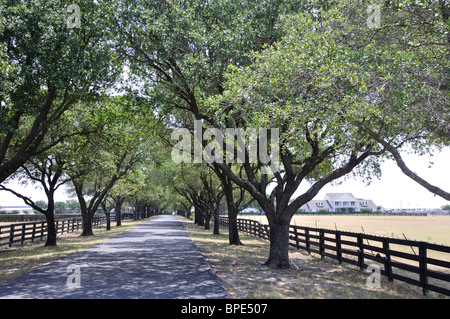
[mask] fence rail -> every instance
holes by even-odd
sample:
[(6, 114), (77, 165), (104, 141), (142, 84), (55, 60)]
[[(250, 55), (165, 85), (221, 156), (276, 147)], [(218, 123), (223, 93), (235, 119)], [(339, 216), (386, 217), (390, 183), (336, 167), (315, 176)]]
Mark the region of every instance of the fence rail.
[[(18, 223), (7, 225), (0, 225), (0, 246), (8, 245), (10, 247), (14, 244), (20, 243), (21, 246), (27, 241), (43, 240), (47, 235), (47, 221), (39, 221), (37, 222)], [(82, 229), (82, 218), (68, 218), (66, 219), (60, 219), (55, 221), (56, 233), (60, 234), (72, 232)], [(99, 227), (106, 224), (106, 217), (93, 217), (92, 223), (93, 227)]]
[[(379, 265), (381, 274), (387, 277), (389, 281), (399, 280), (422, 288), (424, 296), (428, 291), (433, 291), (450, 297), (450, 247), (418, 241), (377, 236), (363, 233), (298, 226), (290, 225), (289, 245), (297, 249), (306, 250), (309, 254), (315, 253), (321, 256), (335, 259), (340, 263), (347, 263), (357, 266), (362, 270), (373, 264)], [(254, 220), (244, 219), (238, 219), (238, 229), (245, 233), (265, 239), (270, 239), (270, 227)], [(228, 226), (228, 217), (219, 217), (221, 225)]]

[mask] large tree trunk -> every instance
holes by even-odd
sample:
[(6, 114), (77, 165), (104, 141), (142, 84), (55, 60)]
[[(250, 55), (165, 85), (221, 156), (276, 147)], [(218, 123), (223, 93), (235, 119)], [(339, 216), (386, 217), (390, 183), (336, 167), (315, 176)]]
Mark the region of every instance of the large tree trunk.
[(237, 215), (239, 211), (234, 202), (233, 189), (233, 184), (227, 180), (228, 179), (224, 176), (220, 179), (222, 179), (222, 186), (224, 190), (228, 213), (229, 225), (228, 224), (229, 232), (229, 245), (242, 245), (242, 242), (240, 241), (237, 220)]
[(110, 211), (105, 211), (106, 219), (106, 228), (107, 232), (109, 230), (111, 230), (111, 224)]
[(210, 224), (211, 214), (204, 214), (204, 228), (205, 230), (209, 230), (210, 228)]
[(195, 211), (197, 221), (197, 225), (200, 226), (204, 226), (205, 224), (205, 218), (204, 214), (200, 209), (196, 208)]
[(47, 225), (47, 237), (46, 241), (45, 246), (56, 246), (57, 244), (57, 234), (53, 209), (51, 211), (47, 209), (47, 213), (45, 213)]
[(199, 224), (200, 221), (198, 209), (195, 206), (194, 210), (195, 208), (194, 213), (194, 224), (200, 225)]
[(92, 217), (92, 216), (82, 193), (83, 185), (82, 183), (76, 183), (72, 178), (73, 185), (75, 189), (80, 206), (81, 216), (82, 216), (83, 230), (80, 236), (93, 236)]
[(214, 226), (213, 233), (214, 235), (218, 235), (220, 234), (220, 230), (218, 229), (220, 229), (219, 218), (219, 213), (217, 212), (215, 213), (214, 214)]
[(265, 264), (267, 267), (275, 269), (286, 269), (290, 268), (289, 259), (289, 220), (278, 220), (268, 224), (270, 227), (270, 248), (269, 257)]
[(84, 212), (82, 208), (81, 215), (82, 215), (83, 229), (81, 236), (93, 236), (92, 217), (90, 213), (87, 210), (87, 208)]
[(110, 215), (111, 217), (110, 211), (106, 206), (106, 204), (104, 200), (101, 204), (103, 211), (106, 217), (106, 231), (111, 230), (111, 222)]
[(229, 222), (228, 226), (229, 230), (229, 245), (242, 245), (242, 242), (240, 241), (237, 220), (237, 215), (239, 211), (237, 207), (240, 204), (235, 204), (234, 200), (233, 189), (234, 184), (229, 177), (227, 177), (220, 169), (216, 169), (216, 173), (220, 179), (224, 193), (226, 201), (228, 213), (228, 218)]
[(229, 232), (229, 244), (232, 245), (242, 245), (242, 243), (240, 240), (238, 227), (237, 216), (237, 210), (233, 205), (229, 206), (228, 207), (228, 214), (229, 226), (228, 224)]
[(123, 200), (121, 199), (116, 199), (114, 210), (115, 210), (116, 220), (116, 226), (122, 226), (121, 219), (121, 209), (123, 202)]

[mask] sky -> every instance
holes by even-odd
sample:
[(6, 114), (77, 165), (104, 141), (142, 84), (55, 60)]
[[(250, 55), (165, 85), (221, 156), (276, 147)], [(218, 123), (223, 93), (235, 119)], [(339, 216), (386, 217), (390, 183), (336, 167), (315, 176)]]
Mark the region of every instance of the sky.
[[(381, 167), (383, 174), (380, 180), (374, 178), (370, 186), (359, 180), (352, 179), (344, 181), (339, 185), (326, 185), (314, 199), (323, 199), (326, 193), (333, 193), (338, 192), (351, 193), (356, 197), (374, 201), (375, 205), (388, 209), (401, 208), (405, 209), (424, 208), (438, 208), (450, 203), (444, 199), (433, 194), (403, 174), (394, 161), (385, 161)], [(408, 154), (402, 154), (404, 160), (408, 167), (430, 183), (441, 188), (450, 193), (450, 148), (446, 148), (440, 152), (436, 152), (433, 157)], [(33, 200), (46, 199), (42, 190), (38, 190), (32, 185), (25, 187), (14, 183), (9, 186), (26, 194), (30, 195)], [(0, 191), (0, 206), (24, 206), (24, 202), (8, 192)], [(56, 201), (64, 201), (70, 198), (68, 194), (61, 187), (56, 194)], [(299, 187), (299, 192), (306, 190), (309, 185), (304, 185)], [(430, 161), (434, 162), (430, 167)]]
[[(438, 208), (450, 203), (441, 197), (435, 195), (427, 190), (405, 175), (396, 164), (394, 160), (390, 160), (381, 164), (382, 176), (380, 179), (374, 178), (370, 185), (366, 185), (363, 181), (355, 179), (343, 181), (340, 185), (326, 185), (314, 199), (324, 199), (326, 193), (352, 193), (357, 198), (361, 198), (374, 201), (375, 205), (383, 207), (387, 209), (397, 209)], [(407, 166), (414, 172), (431, 184), (441, 188), (445, 191), (450, 192), (450, 149), (448, 148), (439, 152), (435, 152), (433, 157), (402, 153), (402, 157)]]

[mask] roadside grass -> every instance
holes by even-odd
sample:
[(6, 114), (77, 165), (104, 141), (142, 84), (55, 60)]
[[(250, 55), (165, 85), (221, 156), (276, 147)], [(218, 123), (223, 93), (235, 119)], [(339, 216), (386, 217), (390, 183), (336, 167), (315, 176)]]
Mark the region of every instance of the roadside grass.
[(367, 280), (370, 274), (352, 266), (344, 264), (340, 265), (335, 261), (330, 259), (311, 256), (304, 252), (293, 249), (289, 252), (292, 263), (291, 269), (283, 270), (272, 270), (263, 265), (269, 254), (269, 242), (252, 236), (239, 233), (244, 246), (232, 246), (228, 244), (228, 229), (221, 227), (221, 235), (213, 235), (210, 231), (206, 231), (189, 220), (179, 216), (179, 219), (201, 253), (222, 282), (231, 297), (237, 299), (429, 299), (446, 297), (430, 292), (429, 296), (423, 296), (421, 288), (397, 281), (389, 282), (385, 277), (381, 275), (381, 289), (371, 289), (367, 287)]
[[(403, 239), (417, 240), (446, 245), (450, 245), (450, 215), (408, 216), (394, 216), (372, 215), (312, 215), (296, 215), (292, 218), (291, 225), (322, 228), (327, 229), (335, 229), (359, 233), (363, 231), (365, 233), (379, 236)], [(263, 224), (268, 224), (267, 218), (263, 215), (240, 215), (239, 218), (256, 220)]]
[(32, 269), (94, 246), (107, 240), (117, 236), (148, 220), (149, 219), (135, 221), (127, 220), (123, 220), (120, 227), (111, 226), (111, 230), (107, 231), (105, 226), (93, 229), (94, 236), (80, 237), (81, 230), (77, 232), (69, 233), (58, 235), (57, 246), (53, 247), (44, 247), (45, 241), (39, 241), (32, 243), (28, 243), (23, 246), (4, 247), (0, 247), (0, 284), (26, 273)]

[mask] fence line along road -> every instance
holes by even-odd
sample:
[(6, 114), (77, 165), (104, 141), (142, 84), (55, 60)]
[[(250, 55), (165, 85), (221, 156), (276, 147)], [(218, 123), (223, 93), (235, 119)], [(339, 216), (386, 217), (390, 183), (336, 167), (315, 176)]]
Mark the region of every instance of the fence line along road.
[[(0, 246), (8, 245), (10, 247), (14, 244), (19, 243), (22, 245), (27, 241), (43, 240), (47, 235), (47, 221), (39, 221), (35, 222), (19, 223), (7, 225), (0, 225)], [(79, 218), (71, 218), (55, 220), (56, 233), (60, 234), (72, 232), (82, 229), (82, 218), (78, 217)], [(93, 216), (92, 223), (93, 227), (100, 227), (106, 224), (106, 217), (97, 217)]]
[[(430, 290), (450, 297), (450, 247), (426, 242), (377, 236), (368, 234), (290, 225), (290, 246), (305, 250), (310, 254), (314, 252), (323, 258), (327, 257), (338, 260), (339, 264), (344, 262), (358, 267), (362, 270), (366, 269), (369, 265), (374, 264), (379, 265), (381, 274), (387, 276), (388, 281), (399, 280), (422, 288), (424, 296)], [(255, 220), (245, 219), (238, 219), (238, 229), (245, 233), (268, 240), (270, 236), (270, 227)], [(228, 217), (219, 217), (220, 225), (229, 226)]]

